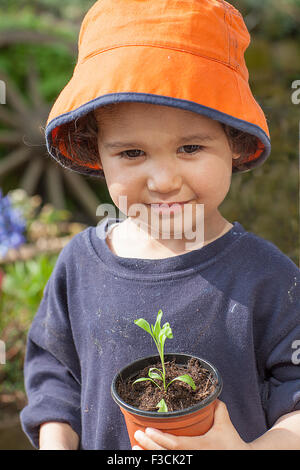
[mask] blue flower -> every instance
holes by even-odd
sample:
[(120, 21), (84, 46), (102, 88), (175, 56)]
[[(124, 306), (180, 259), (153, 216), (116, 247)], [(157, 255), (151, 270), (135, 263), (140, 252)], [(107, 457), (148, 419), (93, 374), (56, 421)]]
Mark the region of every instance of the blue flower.
[(8, 195), (4, 197), (0, 187), (0, 257), (4, 257), (10, 248), (16, 248), (23, 244), (26, 240), (23, 234), (26, 229), (26, 222), (23, 218), (20, 209), (14, 208)]

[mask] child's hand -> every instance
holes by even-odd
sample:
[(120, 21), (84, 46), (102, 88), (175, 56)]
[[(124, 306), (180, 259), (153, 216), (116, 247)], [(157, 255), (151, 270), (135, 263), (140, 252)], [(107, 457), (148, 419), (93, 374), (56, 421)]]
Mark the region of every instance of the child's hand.
[(225, 403), (217, 399), (215, 411), (213, 427), (205, 434), (200, 436), (176, 436), (150, 428), (146, 428), (145, 433), (139, 430), (135, 434), (135, 438), (141, 446), (134, 446), (133, 450), (194, 450), (251, 450), (251, 445), (243, 441), (234, 427), (230, 419)]

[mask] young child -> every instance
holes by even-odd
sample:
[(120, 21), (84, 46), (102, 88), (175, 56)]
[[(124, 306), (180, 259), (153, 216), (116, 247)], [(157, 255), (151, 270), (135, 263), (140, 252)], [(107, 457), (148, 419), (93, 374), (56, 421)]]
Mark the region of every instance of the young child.
[[(56, 100), (47, 122), (46, 139), (49, 152), (62, 166), (86, 175), (104, 178), (114, 203), (119, 209), (126, 201), (125, 217), (107, 217), (95, 227), (91, 226), (75, 236), (60, 254), (29, 332), (25, 365), (25, 382), (29, 403), (21, 412), (22, 426), (33, 445), (42, 449), (131, 449), (123, 416), (110, 395), (111, 380), (118, 370), (134, 360), (154, 353), (154, 346), (133, 322), (140, 316), (153, 323), (159, 309), (171, 324), (175, 339), (166, 351), (194, 354), (212, 362), (222, 374), (224, 385), (216, 407), (214, 425), (204, 436), (178, 437), (150, 429), (135, 433), (141, 449), (300, 449), (300, 372), (299, 361), (300, 319), (299, 268), (272, 243), (248, 231), (237, 221), (230, 223), (221, 215), (219, 208), (230, 188), (232, 173), (245, 172), (261, 165), (270, 154), (269, 132), (264, 114), (250, 91), (244, 54), (250, 40), (241, 14), (224, 0), (102, 0), (95, 3), (84, 19), (79, 36), (79, 55), (73, 76)], [(141, 212), (130, 210), (137, 205)], [(157, 209), (156, 204), (169, 203)]]

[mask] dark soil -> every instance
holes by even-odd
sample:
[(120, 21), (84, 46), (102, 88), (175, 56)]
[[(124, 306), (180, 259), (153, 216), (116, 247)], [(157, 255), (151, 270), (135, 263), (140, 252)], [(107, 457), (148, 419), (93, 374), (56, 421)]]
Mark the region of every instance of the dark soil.
[[(202, 366), (197, 359), (191, 358), (187, 365), (177, 365), (174, 360), (169, 362), (165, 362), (166, 378), (166, 384), (176, 377), (181, 375), (188, 374), (192, 377), (196, 386), (195, 392), (187, 383), (179, 381), (175, 381), (168, 387), (167, 392), (162, 391), (150, 381), (141, 382), (133, 384), (136, 379), (143, 377), (148, 377), (148, 372), (150, 367), (154, 367), (162, 370), (161, 362), (158, 362), (146, 367), (133, 377), (124, 381), (120, 380), (117, 386), (117, 390), (120, 397), (127, 403), (142, 410), (153, 411), (158, 411), (157, 405), (162, 398), (165, 400), (169, 411), (174, 411), (183, 409), (194, 405), (203, 400), (214, 392), (215, 388), (214, 378), (213, 374)], [(162, 382), (158, 380), (156, 382), (161, 386)]]

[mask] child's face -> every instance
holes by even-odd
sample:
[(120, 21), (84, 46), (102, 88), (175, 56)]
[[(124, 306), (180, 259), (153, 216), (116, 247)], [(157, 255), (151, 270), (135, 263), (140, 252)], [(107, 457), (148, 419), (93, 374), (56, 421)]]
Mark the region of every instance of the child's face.
[[(127, 208), (136, 203), (146, 205), (150, 217), (150, 204), (188, 201), (192, 204), (204, 204), (204, 220), (206, 224), (217, 224), (220, 220), (219, 206), (225, 198), (230, 188), (232, 169), (232, 158), (238, 158), (240, 155), (233, 155), (226, 135), (219, 122), (195, 113), (171, 107), (139, 103), (121, 103), (112, 111), (104, 110), (100, 108), (95, 112), (99, 129), (98, 145), (101, 163), (112, 200), (120, 209), (119, 196), (127, 196)], [(190, 220), (191, 229), (195, 229), (194, 220)], [(200, 134), (204, 137), (188, 137)]]

